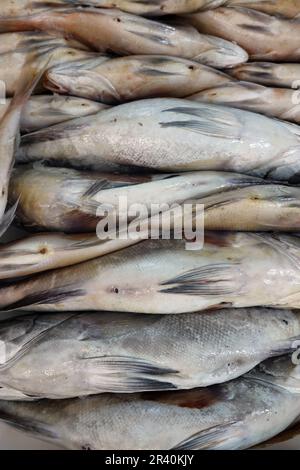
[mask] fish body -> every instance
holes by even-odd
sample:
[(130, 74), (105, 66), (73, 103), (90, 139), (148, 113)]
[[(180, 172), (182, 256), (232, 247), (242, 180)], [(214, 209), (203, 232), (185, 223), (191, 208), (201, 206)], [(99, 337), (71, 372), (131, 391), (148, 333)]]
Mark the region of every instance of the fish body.
[(77, 119), (24, 136), (17, 154), (19, 163), (44, 159), (62, 165), (82, 168), (82, 160), (86, 168), (98, 170), (126, 167), (143, 167), (168, 172), (203, 170), (213, 170), (230, 171), (281, 180), (295, 180), (300, 168), (300, 132), (298, 126), (242, 110), (179, 99), (151, 99), (128, 103), (103, 111), (95, 115)]
[(208, 239), (202, 250), (188, 250), (183, 240), (146, 240), (123, 250), (73, 266), (37, 275), (24, 281), (4, 284), (0, 291), (0, 306), (1, 310), (26, 309), (37, 311), (75, 311), (98, 310), (157, 314), (184, 313), (229, 306), (236, 307), (264, 306), (288, 308), (299, 308), (300, 304), (299, 285), (300, 281), (299, 258), (299, 238), (286, 235), (252, 234), (240, 233), (227, 235), (207, 233)]
[(252, 60), (275, 62), (299, 62), (300, 56), (300, 22), (298, 17), (293, 20), (268, 15), (251, 9), (239, 7), (233, 8), (220, 7), (214, 10), (193, 14), (188, 16), (188, 23), (198, 28), (201, 33), (210, 34), (221, 37), (230, 41), (234, 41), (246, 50)]
[[(18, 200), (17, 216), (22, 225), (30, 229), (61, 231), (71, 233), (94, 232), (100, 219), (96, 214), (98, 208), (110, 207), (121, 217), (127, 217), (127, 212), (133, 205), (142, 202), (152, 216), (164, 205), (191, 203), (204, 205), (205, 213), (205, 226), (207, 230), (262, 230), (300, 231), (300, 188), (270, 182), (257, 178), (234, 173), (218, 172), (187, 172), (176, 174), (114, 174), (72, 170), (67, 168), (56, 168), (38, 164), (20, 166), (13, 171), (9, 194), (9, 200), (12, 205)], [(120, 204), (121, 198), (126, 198), (127, 205), (123, 208)], [(158, 208), (155, 213), (154, 203)]]
[(277, 16), (291, 19), (299, 17), (300, 13), (300, 0), (226, 0), (225, 5), (230, 7), (241, 6), (247, 8), (256, 10), (273, 16)]
[(295, 63), (279, 64), (267, 62), (253, 62), (240, 66), (239, 66), (230, 71), (231, 75), (240, 80), (242, 80), (270, 86), (285, 88), (292, 88), (296, 89), (300, 87), (300, 64)]
[(112, 51), (120, 55), (157, 54), (177, 56), (194, 60), (218, 68), (231, 67), (247, 61), (248, 57), (247, 53), (237, 45), (219, 38), (202, 35), (194, 28), (188, 25), (175, 24), (171, 25), (122, 12), (118, 10), (90, 8), (83, 9), (70, 9), (50, 10), (29, 16), (0, 19), (0, 32), (27, 31), (39, 30), (69, 37), (81, 43), (95, 51), (108, 52)]
[(300, 315), (287, 310), (265, 309), (228, 309), (212, 313), (156, 316), (118, 313), (100, 313), (30, 315), (0, 322), (0, 341), (6, 352), (6, 360), (1, 362), (0, 375), (1, 399), (5, 399), (4, 390), (13, 390), (25, 399), (38, 398), (65, 399), (106, 392), (123, 393), (185, 389), (206, 386), (231, 380), (247, 372), (268, 357), (284, 354), (293, 350), (296, 339), (300, 337)]
[[(78, 117), (93, 114), (102, 109), (107, 109), (106, 105), (89, 100), (70, 96), (56, 95), (35, 95), (30, 98), (24, 108), (22, 113), (20, 126), (22, 133), (32, 132), (46, 127)], [(11, 100), (6, 98), (4, 105), (0, 103), (0, 119), (9, 107)]]
[(293, 366), (289, 357), (285, 357), (266, 362), (245, 376), (215, 387), (188, 391), (178, 391), (121, 395), (106, 394), (80, 399), (54, 401), (42, 400), (38, 402), (20, 402), (0, 401), (0, 419), (45, 440), (51, 441), (70, 449), (123, 449), (193, 450), (208, 449), (223, 450), (246, 449), (270, 438), (287, 428), (299, 417), (300, 409), (299, 376), (299, 366)]
[[(33, 52), (42, 57), (51, 52), (51, 59), (48, 66), (70, 61), (78, 59), (89, 58), (91, 53), (77, 48), (83, 46), (73, 41), (62, 38), (56, 38), (49, 35), (35, 32), (17, 32), (15, 33), (9, 33), (1, 34), (0, 53), (0, 79), (5, 85), (6, 96), (11, 96), (15, 93), (18, 83), (22, 78), (23, 68), (30, 59)], [(36, 92), (42, 91), (43, 87), (40, 83), (36, 88)]]
[(108, 104), (116, 104), (137, 99), (165, 96), (184, 97), (204, 89), (210, 88), (231, 80), (226, 74), (193, 61), (169, 56), (129, 56), (110, 59), (97, 55), (89, 60), (76, 61), (51, 68), (45, 75), (44, 86), (56, 93), (72, 95), (99, 101)]
[(300, 124), (300, 100), (298, 104), (294, 101), (295, 91), (290, 89), (278, 88), (273, 88), (249, 82), (241, 82), (229, 82), (210, 89), (201, 91), (189, 97), (189, 99), (211, 104), (218, 104), (260, 113), (272, 117), (276, 117), (285, 120)]

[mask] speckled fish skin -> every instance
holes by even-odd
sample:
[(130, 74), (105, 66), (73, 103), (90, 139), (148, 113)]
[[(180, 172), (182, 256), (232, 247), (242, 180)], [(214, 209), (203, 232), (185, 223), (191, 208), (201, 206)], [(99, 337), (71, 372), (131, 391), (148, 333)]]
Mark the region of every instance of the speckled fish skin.
[[(51, 60), (48, 66), (64, 62), (86, 58), (91, 56), (90, 52), (78, 49), (78, 47), (82, 49), (82, 45), (72, 41), (61, 38), (56, 38), (52, 36), (35, 32), (17, 32), (11, 33), (1, 34), (0, 53), (0, 80), (5, 83), (7, 96), (12, 96), (15, 92), (19, 81), (22, 77), (22, 72), (23, 68), (30, 58), (32, 51), (40, 55), (42, 59), (47, 53), (51, 52)], [(40, 86), (36, 88), (36, 92), (41, 91), (44, 87)]]
[[(200, 314), (166, 315), (158, 316), (103, 312), (72, 314), (31, 315), (1, 322), (0, 327), (0, 339), (7, 352), (6, 361), (1, 363), (0, 373), (1, 399), (9, 399), (9, 390), (17, 391), (24, 399), (39, 398), (64, 399), (106, 392), (117, 393), (131, 393), (143, 391), (154, 391), (187, 389), (207, 386), (228, 381), (244, 374), (269, 357), (282, 355), (294, 350), (295, 340), (300, 338), (300, 315), (287, 310), (263, 309), (230, 309)], [(5, 389), (8, 395), (4, 398)]]
[(203, 170), (230, 171), (281, 180), (296, 180), (300, 167), (300, 130), (298, 126), (246, 111), (232, 108), (193, 102), (189, 100), (165, 98), (166, 99), (151, 99), (128, 103), (103, 111), (91, 117), (81, 118), (30, 134), (23, 138), (17, 156), (19, 162), (46, 160), (62, 165), (80, 168), (83, 160), (85, 168), (105, 170), (126, 165), (148, 168), (169, 172)]
[(300, 244), (299, 238), (286, 235), (248, 234), (240, 232), (225, 235), (208, 233), (209, 238), (202, 250), (186, 250), (185, 242), (181, 240), (145, 240), (124, 250), (71, 267), (40, 274), (22, 282), (6, 284), (0, 290), (0, 306), (1, 310), (26, 309), (34, 311), (79, 311), (96, 310), (158, 314), (184, 313), (229, 306), (238, 307), (265, 306), (287, 308), (300, 308), (299, 284), (300, 276), (299, 262)]
[(185, 202), (193, 202), (205, 205), (205, 228), (215, 230), (300, 231), (300, 188), (266, 181), (261, 179), (234, 173), (218, 172), (188, 172), (176, 174), (140, 174), (115, 174), (78, 171), (66, 168), (56, 168), (38, 164), (20, 166), (13, 171), (9, 194), (9, 200), (12, 206), (18, 200), (17, 218), (27, 229), (59, 231), (70, 233), (95, 232), (99, 218), (96, 217), (96, 211), (100, 206), (113, 205), (119, 214), (119, 202), (121, 197), (127, 197), (128, 207), (142, 201), (154, 216), (155, 210), (151, 204), (181, 204)]
[(293, 63), (287, 64), (283, 63), (279, 64), (267, 62), (254, 62), (239, 66), (238, 66), (230, 71), (231, 76), (232, 75), (237, 79), (265, 85), (286, 88), (300, 88), (300, 64)]
[(270, 15), (279, 16), (292, 19), (300, 16), (300, 0), (226, 0), (224, 5), (232, 7), (233, 6), (240, 6), (252, 9), (257, 10)]
[(230, 41), (234, 41), (246, 50), (252, 60), (276, 62), (299, 62), (300, 58), (300, 46), (299, 42), (300, 30), (300, 19), (296, 18), (293, 20), (272, 16), (250, 9), (237, 7), (233, 8), (220, 7), (214, 10), (193, 14), (188, 16), (188, 22), (198, 28), (201, 33), (210, 34), (222, 37)]
[(200, 34), (196, 29), (189, 25), (183, 25), (176, 22), (172, 25), (125, 13), (117, 10), (90, 8), (80, 9), (52, 10), (29, 16), (4, 19), (0, 19), (0, 32), (25, 31), (39, 30), (53, 33), (73, 38), (95, 51), (108, 52), (112, 51), (120, 55), (141, 54), (162, 54), (183, 57), (218, 68), (231, 67), (247, 61), (248, 57), (247, 53), (237, 45), (222, 39)]
[[(94, 114), (103, 109), (107, 109), (106, 105), (89, 100), (70, 96), (56, 95), (35, 95), (29, 99), (22, 112), (20, 128), (22, 133), (26, 133), (31, 132), (79, 117)], [(8, 108), (11, 100), (7, 99), (4, 105), (0, 103), (0, 120)]]
[(33, 434), (42, 439), (50, 441), (70, 449), (122, 449), (158, 449), (191, 450), (210, 449), (223, 450), (246, 449), (270, 438), (287, 428), (298, 418), (300, 411), (300, 375), (299, 366), (293, 366), (289, 357), (285, 357), (268, 361), (245, 376), (212, 388), (180, 391), (115, 395), (107, 394), (78, 399), (54, 401), (42, 400), (38, 402), (22, 402), (0, 401), (0, 419)]
[(44, 86), (55, 93), (69, 94), (103, 102), (109, 104), (117, 104), (142, 98), (165, 97), (185, 97), (193, 93), (233, 80), (227, 75), (219, 71), (189, 60), (167, 56), (131, 56), (108, 59), (96, 55), (95, 58), (59, 65), (48, 70), (45, 75)]
[(300, 124), (300, 104), (295, 104), (295, 91), (290, 89), (278, 88), (273, 88), (249, 82), (229, 82), (207, 90), (201, 91), (189, 97), (189, 99), (210, 104), (218, 104), (260, 113), (272, 117), (276, 117), (285, 120)]

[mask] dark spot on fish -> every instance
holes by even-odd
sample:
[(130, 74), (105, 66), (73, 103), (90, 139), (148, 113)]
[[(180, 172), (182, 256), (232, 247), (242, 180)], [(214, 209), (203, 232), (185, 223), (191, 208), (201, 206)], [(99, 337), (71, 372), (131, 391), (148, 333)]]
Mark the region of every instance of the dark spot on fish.
[(84, 451), (91, 451), (92, 449), (90, 445), (88, 444), (84, 445), (83, 445), (81, 449)]
[(118, 18), (115, 20), (120, 23), (122, 21), (120, 20), (122, 19)]
[(119, 289), (117, 288), (113, 288), (113, 292), (117, 294), (119, 293)]
[(143, 127), (143, 125), (140, 121), (139, 124), (138, 122), (139, 126)]
[(262, 33), (268, 35), (273, 35), (271, 31), (264, 26), (252, 25), (245, 24), (241, 24), (237, 26), (239, 26), (243, 29), (245, 29), (249, 31), (257, 32), (258, 33)]
[(46, 247), (42, 247), (44, 248), (41, 248), (39, 252), (41, 253), (39, 254), (47, 254), (48, 252), (47, 248)]
[(196, 68), (192, 65), (191, 64), (188, 68), (191, 70), (194, 70)]
[(282, 320), (284, 324), (288, 325), (290, 323), (286, 320), (284, 319)]

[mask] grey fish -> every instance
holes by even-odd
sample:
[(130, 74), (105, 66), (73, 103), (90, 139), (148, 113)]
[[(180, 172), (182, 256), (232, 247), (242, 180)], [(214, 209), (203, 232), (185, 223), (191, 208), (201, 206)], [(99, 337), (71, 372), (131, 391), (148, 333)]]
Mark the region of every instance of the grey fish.
[(282, 355), (294, 350), (300, 337), (300, 315), (287, 310), (265, 309), (228, 309), (214, 313), (171, 315), (146, 315), (101, 313), (31, 315), (1, 322), (0, 327), (1, 346), (6, 355), (0, 366), (1, 399), (8, 399), (16, 391), (23, 399), (40, 398), (63, 399), (107, 392), (122, 393), (184, 389), (207, 386), (228, 381), (244, 374), (269, 357)]
[(106, 394), (80, 399), (28, 402), (0, 401), (0, 419), (9, 424), (38, 437), (70, 449), (110, 450), (124, 449), (173, 449), (178, 451), (207, 449), (224, 450), (245, 449), (267, 440), (289, 427), (300, 415), (300, 373), (299, 366), (293, 366), (289, 356), (267, 361), (253, 371), (242, 377), (226, 383), (209, 388), (186, 391), (178, 391), (116, 395)]
[(202, 90), (216, 86), (232, 80), (228, 75), (219, 71), (193, 61), (169, 56), (131, 56), (116, 58), (110, 58), (103, 56), (99, 56), (95, 54), (94, 58), (58, 65), (47, 71), (43, 82), (44, 86), (55, 93), (68, 94), (99, 101), (109, 104), (117, 104), (136, 99), (166, 96), (177, 97), (184, 97)]
[(201, 91), (189, 97), (189, 99), (211, 104), (218, 104), (237, 108), (260, 113), (272, 117), (276, 117), (285, 120), (300, 124), (300, 100), (295, 100), (295, 91), (287, 88), (273, 88), (249, 82), (229, 82), (210, 89)]
[(218, 68), (231, 67), (247, 61), (248, 57), (247, 53), (237, 45), (222, 39), (200, 34), (196, 29), (190, 26), (175, 23), (171, 25), (122, 12), (118, 10), (90, 8), (70, 9), (51, 10), (30, 16), (23, 16), (11, 18), (0, 18), (0, 32), (27, 31), (39, 30), (69, 37), (78, 41), (95, 51), (108, 52), (112, 51), (121, 55), (142, 54), (160, 54), (177, 56), (194, 60)]
[(232, 8), (221, 7), (214, 10), (188, 15), (188, 23), (198, 28), (201, 33), (216, 35), (230, 41), (234, 41), (246, 50), (252, 60), (276, 62), (299, 62), (300, 58), (300, 45), (299, 41), (300, 31), (300, 18), (290, 19), (282, 18), (265, 14), (254, 10), (240, 7)]
[[(42, 59), (47, 54), (51, 53), (51, 59), (48, 66), (57, 64), (62, 62), (66, 62), (91, 57), (91, 53), (87, 51), (78, 49), (78, 47), (82, 49), (82, 45), (73, 41), (62, 38), (58, 38), (45, 34), (34, 32), (19, 32), (11, 33), (1, 34), (0, 51), (0, 79), (5, 85), (7, 96), (11, 96), (15, 93), (18, 83), (22, 78), (22, 74), (23, 68), (30, 59), (33, 52)], [(42, 92), (43, 88), (40, 83), (35, 92)]]
[[(100, 110), (108, 108), (106, 105), (89, 100), (70, 96), (56, 95), (35, 95), (30, 98), (24, 108), (22, 114), (20, 127), (22, 133), (31, 132), (78, 117), (94, 114)], [(11, 101), (10, 99), (6, 99), (5, 103), (0, 105), (0, 119), (2, 118), (9, 106)]]
[(91, 117), (80, 118), (24, 136), (17, 154), (19, 163), (44, 159), (64, 166), (82, 167), (83, 160), (86, 168), (101, 170), (116, 169), (123, 165), (150, 168), (167, 172), (202, 170), (216, 170), (236, 172), (280, 180), (289, 180), (296, 182), (300, 167), (300, 130), (298, 126), (246, 111), (225, 107), (179, 99), (146, 99), (125, 104), (103, 111)]
[(231, 75), (238, 79), (265, 85), (286, 88), (292, 88), (296, 89), (300, 87), (300, 64), (294, 63), (283, 63), (279, 64), (267, 62), (254, 62), (239, 66), (238, 66), (230, 71)]
[(113, 206), (120, 217), (128, 215), (120, 213), (119, 202), (122, 197), (126, 197), (129, 206), (142, 201), (152, 215), (155, 214), (153, 203), (160, 207), (164, 204), (182, 204), (188, 201), (205, 205), (205, 229), (271, 231), (300, 231), (300, 188), (289, 186), (239, 174), (222, 172), (187, 172), (176, 174), (115, 174), (78, 171), (66, 168), (56, 168), (38, 164), (20, 166), (13, 171), (9, 193), (9, 200), (12, 206), (18, 200), (17, 217), (25, 228), (69, 232), (67, 233), (95, 232), (99, 218), (95, 215), (99, 207)]
[(187, 250), (184, 240), (146, 240), (123, 250), (73, 266), (37, 275), (24, 281), (4, 283), (0, 290), (0, 309), (5, 310), (27, 309), (37, 311), (77, 311), (98, 310), (157, 314), (184, 313), (204, 310), (209, 308), (265, 306), (287, 308), (300, 308), (299, 286), (300, 272), (299, 266), (300, 252), (300, 241), (298, 237), (284, 235), (234, 233), (222, 234), (206, 232), (207, 240), (202, 250)]

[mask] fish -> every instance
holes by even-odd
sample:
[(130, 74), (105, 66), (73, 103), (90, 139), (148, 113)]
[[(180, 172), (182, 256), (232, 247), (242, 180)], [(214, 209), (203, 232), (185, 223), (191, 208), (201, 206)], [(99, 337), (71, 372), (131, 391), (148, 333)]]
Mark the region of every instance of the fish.
[(251, 447), (269, 439), (287, 428), (300, 416), (300, 375), (299, 366), (293, 365), (289, 356), (268, 360), (244, 376), (223, 384), (207, 388), (199, 388), (187, 391), (176, 391), (144, 392), (125, 395), (119, 394), (105, 394), (66, 400), (41, 400), (36, 402), (0, 401), (0, 419), (14, 427), (42, 439), (72, 450), (133, 450), (167, 450), (185, 451), (190, 450), (241, 450)]
[(266, 62), (254, 62), (243, 65), (245, 66), (238, 66), (230, 71), (230, 75), (237, 79), (269, 86), (285, 88), (292, 88), (296, 89), (300, 87), (300, 64), (294, 63), (280, 63), (282, 64)]
[[(71, 233), (94, 232), (101, 217), (97, 215), (97, 210), (109, 208), (117, 213), (118, 217), (128, 217), (128, 208), (142, 201), (149, 214), (154, 215), (166, 204), (170, 207), (174, 204), (203, 204), (206, 230), (300, 231), (300, 187), (269, 182), (259, 178), (234, 173), (202, 171), (168, 174), (115, 174), (81, 171), (64, 168), (49, 167), (43, 164), (36, 164), (21, 165), (13, 170), (9, 192), (9, 202), (13, 206), (18, 200), (17, 219), (25, 229)], [(126, 199), (126, 206), (119, 205), (122, 198)]]
[(186, 240), (176, 239), (147, 239), (125, 249), (73, 266), (42, 273), (20, 281), (9, 281), (2, 283), (0, 290), (0, 307), (2, 311), (22, 310), (58, 312), (67, 311), (109, 311), (156, 314), (176, 314), (202, 311), (208, 309), (254, 307), (263, 306), (281, 308), (300, 308), (299, 286), (300, 272), (299, 267), (300, 239), (296, 236), (280, 234), (206, 232), (206, 240), (202, 249), (187, 249)]
[(193, 60), (217, 68), (232, 67), (248, 60), (248, 55), (242, 48), (237, 45), (222, 39), (200, 34), (196, 29), (191, 26), (178, 23), (168, 24), (125, 13), (115, 9), (104, 9), (90, 8), (78, 9), (67, 9), (51, 10), (28, 16), (23, 16), (11, 18), (0, 18), (0, 32), (29, 31), (37, 30), (67, 37), (80, 42), (92, 50), (107, 53), (113, 52), (120, 55), (159, 54), (177, 56)]
[(106, 171), (131, 167), (153, 169), (165, 172), (176, 172), (202, 170), (235, 172), (272, 179), (296, 183), (300, 168), (300, 129), (297, 125), (281, 121), (247, 111), (181, 99), (159, 98), (136, 101), (120, 105), (91, 116), (76, 119), (23, 136), (16, 160), (23, 163), (43, 160), (59, 165), (82, 168), (83, 164), (86, 169)]
[[(103, 109), (107, 109), (107, 106), (101, 103), (81, 98), (71, 96), (55, 95), (34, 95), (29, 99), (24, 108), (21, 118), (20, 128), (22, 133), (28, 133), (78, 117), (94, 114)], [(2, 118), (10, 105), (11, 99), (7, 98), (3, 104), (0, 103), (0, 119)]]
[(300, 11), (300, 0), (226, 0), (222, 5), (230, 7), (241, 6), (247, 8), (256, 10), (273, 16), (277, 16), (291, 19), (299, 17)]
[(184, 97), (208, 88), (232, 81), (232, 78), (224, 73), (193, 61), (169, 56), (130, 56), (114, 58), (109, 58), (95, 54), (95, 57), (87, 60), (76, 61), (51, 67), (45, 74), (43, 82), (44, 87), (55, 93), (71, 95), (98, 101), (109, 105), (113, 105), (142, 98), (165, 97)]
[(247, 51), (252, 61), (287, 62), (299, 62), (300, 58), (300, 46), (299, 42), (300, 30), (300, 22), (299, 18), (291, 19), (268, 15), (264, 13), (250, 9), (241, 7), (230, 8), (224, 7), (213, 10), (187, 15), (187, 23), (192, 25), (198, 29), (201, 33), (218, 36), (230, 41), (235, 42)]
[(230, 82), (205, 90), (199, 92), (189, 97), (189, 99), (211, 104), (218, 104), (260, 113), (265, 115), (300, 124), (300, 101), (295, 101), (295, 91), (287, 88), (273, 88), (249, 82), (240, 81), (238, 82)]
[[(86, 58), (90, 58), (91, 52), (84, 50), (84, 46), (68, 39), (53, 37), (49, 35), (36, 32), (18, 32), (14, 33), (9, 33), (1, 34), (0, 53), (0, 81), (5, 87), (6, 96), (13, 96), (22, 77), (23, 68), (30, 59), (32, 52), (36, 53), (41, 59), (47, 54), (51, 53), (51, 59), (48, 66), (54, 65), (62, 62), (66, 62)], [(45, 89), (39, 83), (35, 90), (37, 94), (41, 92)]]
[(3, 17), (12, 17), (21, 15), (30, 15), (35, 13), (38, 11), (48, 10), (50, 8), (60, 7), (63, 4), (61, 0), (1, 0), (0, 18)]
[(31, 60), (23, 67), (22, 80), (20, 80), (15, 94), (8, 108), (0, 121), (0, 237), (4, 234), (12, 222), (14, 217), (18, 201), (10, 209), (6, 210), (8, 199), (8, 190), (11, 173), (14, 164), (16, 148), (20, 140), (19, 138), (21, 114), (23, 109), (33, 90), (44, 72), (45, 65), (38, 63), (36, 55), (32, 55)]
[[(6, 353), (0, 365), (0, 381), (1, 399), (9, 399), (12, 389), (23, 399), (62, 399), (80, 397), (102, 393), (133, 393), (147, 391), (182, 390), (209, 386), (235, 379), (254, 368), (257, 364), (270, 357), (283, 355), (297, 350), (300, 336), (300, 314), (285, 310), (263, 309), (224, 309), (214, 313), (171, 315), (145, 315), (99, 312), (51, 314), (33, 314), (2, 321), (0, 325), (0, 337), (2, 348)], [(46, 374), (50, 368), (52, 374)]]

